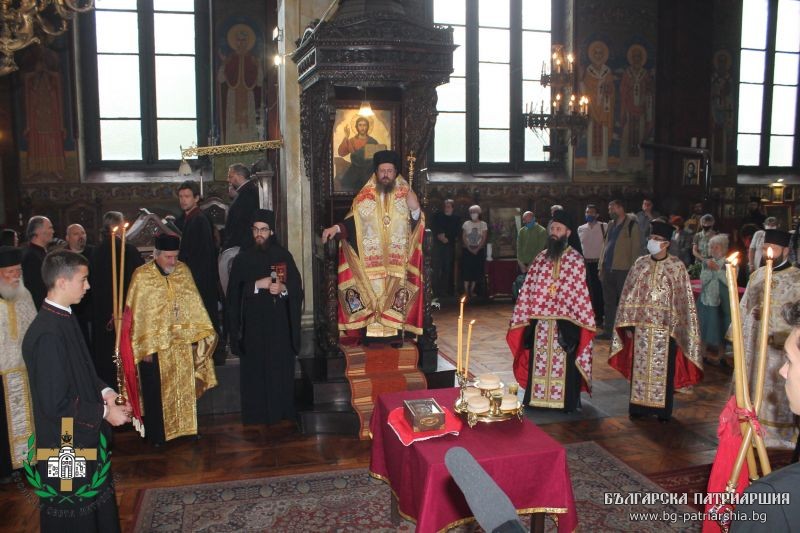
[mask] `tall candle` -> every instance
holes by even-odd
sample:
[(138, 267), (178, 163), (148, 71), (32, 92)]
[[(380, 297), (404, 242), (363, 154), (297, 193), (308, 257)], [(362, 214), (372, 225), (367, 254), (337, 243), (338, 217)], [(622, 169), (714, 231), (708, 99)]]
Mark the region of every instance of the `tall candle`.
[(460, 301), (460, 307), (458, 320), (457, 345), (457, 372), (460, 373), (462, 369), (461, 363), (462, 363), (463, 335), (463, 319), (464, 307), (466, 296), (463, 296)]
[(124, 291), (124, 280), (125, 258), (126, 230), (129, 224), (126, 221), (122, 226), (121, 241), (120, 264), (119, 273), (120, 277), (119, 284), (119, 294), (117, 302), (118, 306), (118, 319), (122, 319), (122, 312), (124, 305), (124, 301), (123, 297)]
[(116, 249), (116, 232), (118, 227), (114, 226), (111, 230), (110, 240), (111, 248), (112, 282), (112, 317), (114, 320), (115, 329), (118, 309), (117, 299), (118, 295), (117, 286), (117, 272)]
[(767, 355), (770, 316), (771, 296), (772, 275), (773, 257), (773, 251), (771, 247), (767, 251), (767, 256), (766, 265), (764, 271), (764, 285), (761, 312), (760, 328), (758, 342), (758, 361), (756, 387), (754, 398), (754, 406), (756, 414), (758, 416), (762, 401)]
[(471, 338), (473, 326), (476, 321), (474, 319), (470, 321), (468, 326), (467, 341), (466, 353), (464, 367), (464, 377), (466, 378), (468, 375), (469, 361), (471, 349)]

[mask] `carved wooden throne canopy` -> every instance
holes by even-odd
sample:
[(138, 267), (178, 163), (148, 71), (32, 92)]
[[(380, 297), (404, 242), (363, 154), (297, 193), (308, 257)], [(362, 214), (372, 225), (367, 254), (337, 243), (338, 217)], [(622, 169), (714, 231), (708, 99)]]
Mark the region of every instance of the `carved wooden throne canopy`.
[[(371, 94), (379, 94), (381, 100), (396, 104), (398, 132), (395, 148), (403, 157), (413, 150), (417, 158), (416, 168), (426, 167), (426, 156), (436, 120), (436, 87), (447, 82), (452, 71), (453, 29), (434, 25), (425, 14), (422, 0), (342, 0), (335, 15), (315, 30), (306, 30), (292, 58), (298, 66), (298, 80), (301, 86), (301, 118), (302, 144), (306, 174), (312, 181), (311, 191), (313, 205), (312, 226), (316, 231), (331, 224), (349, 207), (352, 197), (332, 196), (332, 135), (337, 106), (344, 100), (360, 99), (358, 87), (369, 89)], [(315, 261), (314, 278), (316, 321), (318, 325), (328, 324), (326, 307), (330, 297), (324, 283), (323, 261)], [(413, 183), (420, 198), (425, 198), (425, 184), (419, 179)], [(328, 341), (334, 341), (331, 332)]]

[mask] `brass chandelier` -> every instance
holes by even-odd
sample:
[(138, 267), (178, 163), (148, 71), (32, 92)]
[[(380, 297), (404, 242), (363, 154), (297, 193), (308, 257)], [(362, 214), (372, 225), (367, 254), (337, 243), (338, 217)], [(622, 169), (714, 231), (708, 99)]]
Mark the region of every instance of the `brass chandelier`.
[(63, 34), (68, 28), (69, 21), (73, 19), (77, 13), (84, 13), (94, 8), (94, 0), (0, 0), (0, 63), (0, 76), (16, 71), (18, 67), (14, 59), (14, 53), (33, 44), (41, 43), (40, 35), (55, 36)]

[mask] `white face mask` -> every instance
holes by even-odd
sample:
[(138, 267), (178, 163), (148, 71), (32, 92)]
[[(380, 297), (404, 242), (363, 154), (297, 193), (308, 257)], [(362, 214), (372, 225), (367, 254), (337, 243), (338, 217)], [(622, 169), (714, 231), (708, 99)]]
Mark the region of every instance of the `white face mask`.
[(477, 221), (479, 216), (479, 214), (477, 213), (470, 213), (470, 217), (473, 221)]
[(647, 241), (647, 246), (648, 252), (652, 255), (656, 255), (661, 252), (662, 248), (661, 243), (663, 242), (652, 239)]

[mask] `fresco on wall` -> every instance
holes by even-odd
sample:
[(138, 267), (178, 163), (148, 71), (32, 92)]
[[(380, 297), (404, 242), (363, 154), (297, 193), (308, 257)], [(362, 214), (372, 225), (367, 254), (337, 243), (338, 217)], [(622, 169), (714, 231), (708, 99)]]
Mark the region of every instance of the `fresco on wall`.
[(640, 143), (652, 141), (654, 133), (656, 43), (657, 30), (656, 19), (657, 11), (655, 1), (637, 2), (629, 0), (619, 0), (614, 2), (584, 1), (576, 5), (576, 55), (578, 59), (578, 82), (581, 92), (589, 97), (589, 122), (586, 132), (580, 136), (574, 152), (574, 168), (576, 178), (606, 176), (613, 179), (650, 179), (653, 174), (653, 152), (641, 148)]
[(728, 176), (726, 183), (734, 184), (737, 171), (736, 113), (738, 97), (738, 86), (740, 54), (741, 26), (741, 3), (727, 0), (714, 0), (713, 37), (713, 61), (711, 67), (711, 138), (710, 142), (711, 154), (711, 172), (713, 176)]
[[(214, 87), (215, 99), (213, 139), (216, 144), (231, 144), (264, 140), (267, 113), (266, 86), (267, 51), (264, 36), (266, 21), (265, 4), (259, 1), (248, 0), (232, 3), (215, 3), (214, 58)], [(228, 165), (237, 162), (250, 163), (262, 157), (257, 153), (234, 156), (217, 156), (213, 159), (215, 179), (226, 179)]]
[(19, 144), (21, 179), (23, 183), (63, 182), (78, 181), (78, 167), (76, 145), (73, 134), (69, 76), (62, 66), (70, 65), (67, 50), (56, 46), (56, 50), (41, 46), (31, 46), (20, 57), (20, 70), (16, 77), (15, 98), (17, 112), (16, 137)]

